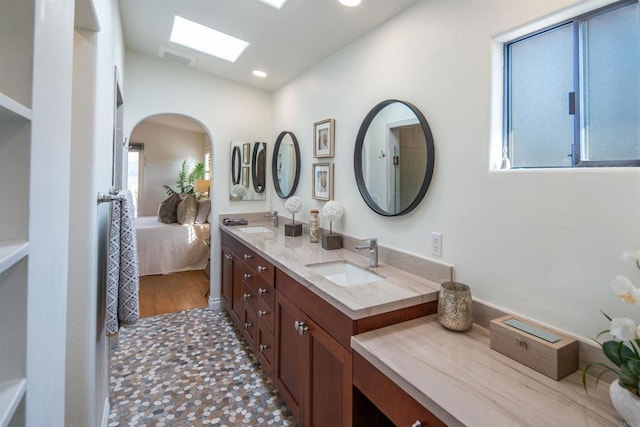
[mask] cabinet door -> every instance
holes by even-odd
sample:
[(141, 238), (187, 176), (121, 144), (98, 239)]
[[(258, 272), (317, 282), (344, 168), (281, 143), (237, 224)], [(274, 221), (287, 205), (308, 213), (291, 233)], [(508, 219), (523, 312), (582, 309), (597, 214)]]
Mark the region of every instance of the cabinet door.
[(230, 250), (224, 246), (222, 247), (221, 264), (222, 264), (221, 271), (222, 276), (221, 283), (221, 295), (229, 312), (232, 306), (234, 262), (233, 256)]
[(234, 255), (233, 264), (232, 297), (231, 314), (237, 324), (239, 324), (243, 316), (243, 282), (242, 278), (243, 272), (243, 263)]
[(305, 407), (306, 418), (304, 424), (308, 426), (321, 427), (352, 426), (352, 354), (342, 346), (325, 331), (313, 322), (309, 320), (310, 352), (310, 385)]
[(287, 405), (296, 418), (300, 423), (304, 418), (304, 400), (309, 388), (309, 335), (305, 334), (301, 336), (298, 329), (294, 327), (295, 322), (305, 322), (305, 316), (292, 302), (276, 291), (276, 329), (275, 333), (276, 341), (275, 368), (274, 378), (276, 385)]

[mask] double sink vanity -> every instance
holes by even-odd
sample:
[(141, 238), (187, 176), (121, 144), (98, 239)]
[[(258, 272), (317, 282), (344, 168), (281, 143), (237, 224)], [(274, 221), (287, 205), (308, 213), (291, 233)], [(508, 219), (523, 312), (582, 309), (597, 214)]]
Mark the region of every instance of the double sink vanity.
[(305, 236), (285, 237), (283, 228), (253, 222), (246, 226), (221, 226), (222, 298), (226, 309), (301, 426), (345, 426), (536, 425), (618, 425), (619, 421), (609, 401), (606, 387), (599, 387), (588, 395), (583, 391), (579, 372), (559, 381), (555, 381), (490, 349), (488, 331), (475, 324), (470, 331), (463, 333), (448, 331), (440, 326), (435, 315), (441, 276), (432, 281), (384, 263), (375, 268), (369, 268), (369, 258), (348, 249), (326, 251)]

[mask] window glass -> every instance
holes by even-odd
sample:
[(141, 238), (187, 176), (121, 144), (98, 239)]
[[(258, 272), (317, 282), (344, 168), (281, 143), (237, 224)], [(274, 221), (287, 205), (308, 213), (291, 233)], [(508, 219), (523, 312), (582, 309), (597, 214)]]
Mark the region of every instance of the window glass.
[(640, 158), (640, 6), (636, 3), (592, 18), (582, 24), (583, 52), (584, 63), (582, 68), (584, 100), (583, 113), (583, 128), (581, 156), (585, 160), (627, 160)]
[(571, 166), (571, 146), (573, 142), (573, 116), (569, 115), (568, 106), (568, 93), (573, 91), (573, 38), (571, 25), (567, 25), (525, 39), (509, 45), (508, 52), (510, 78), (508, 92), (511, 109), (509, 137), (513, 167), (567, 166)]

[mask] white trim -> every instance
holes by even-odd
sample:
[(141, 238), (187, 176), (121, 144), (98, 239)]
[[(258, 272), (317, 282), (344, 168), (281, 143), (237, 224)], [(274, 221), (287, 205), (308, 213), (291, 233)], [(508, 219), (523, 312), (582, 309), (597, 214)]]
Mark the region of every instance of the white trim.
[(210, 296), (208, 300), (208, 304), (210, 309), (214, 310), (218, 310), (223, 308), (222, 303), (222, 301), (220, 297), (215, 298), (211, 296)]
[(108, 425), (108, 420), (110, 412), (110, 407), (109, 398), (106, 398), (105, 401), (101, 426), (103, 427), (107, 427)]

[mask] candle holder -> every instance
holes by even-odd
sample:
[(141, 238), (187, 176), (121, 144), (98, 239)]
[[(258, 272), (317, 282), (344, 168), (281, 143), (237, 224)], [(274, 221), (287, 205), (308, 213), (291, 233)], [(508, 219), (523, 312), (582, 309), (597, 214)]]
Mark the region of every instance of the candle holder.
[(441, 285), (439, 293), (438, 306), (438, 319), (441, 325), (448, 329), (456, 331), (464, 331), (470, 329), (472, 322), (472, 301), (471, 292), (469, 286), (465, 284), (456, 282), (446, 282)]
[(286, 200), (285, 205), (285, 209), (292, 214), (292, 223), (288, 224), (285, 224), (285, 236), (297, 237), (302, 235), (302, 223), (295, 224), (295, 213), (301, 210), (302, 203), (300, 197), (294, 196)]

